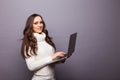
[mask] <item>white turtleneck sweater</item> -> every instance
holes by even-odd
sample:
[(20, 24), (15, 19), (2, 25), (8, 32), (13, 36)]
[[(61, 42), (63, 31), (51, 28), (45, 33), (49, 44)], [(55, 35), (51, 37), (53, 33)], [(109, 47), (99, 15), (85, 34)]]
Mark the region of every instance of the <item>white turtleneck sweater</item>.
[(54, 48), (45, 41), (46, 34), (45, 33), (37, 34), (39, 33), (34, 33), (34, 35), (37, 40), (37, 44), (38, 50), (37, 51), (37, 55), (33, 55), (30, 57), (25, 59), (26, 61), (27, 66), (30, 71), (35, 71), (34, 75), (36, 75), (38, 77), (44, 77), (45, 79), (43, 80), (49, 80), (47, 79), (51, 80), (54, 79), (54, 65), (49, 64), (52, 63), (52, 55), (53, 55), (55, 51)]

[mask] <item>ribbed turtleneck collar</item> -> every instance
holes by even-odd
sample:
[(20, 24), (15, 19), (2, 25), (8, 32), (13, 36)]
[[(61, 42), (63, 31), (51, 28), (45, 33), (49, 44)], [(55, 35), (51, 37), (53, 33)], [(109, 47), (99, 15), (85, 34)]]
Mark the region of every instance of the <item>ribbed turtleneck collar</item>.
[(45, 41), (46, 34), (42, 32), (41, 34), (37, 33), (33, 33), (38, 42)]

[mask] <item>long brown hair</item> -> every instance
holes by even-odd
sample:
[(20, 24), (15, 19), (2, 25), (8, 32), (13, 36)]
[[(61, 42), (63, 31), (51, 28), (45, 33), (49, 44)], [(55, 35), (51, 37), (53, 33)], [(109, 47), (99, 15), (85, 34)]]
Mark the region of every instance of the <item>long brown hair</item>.
[[(32, 55), (38, 55), (36, 54), (37, 48), (37, 41), (33, 34), (33, 24), (34, 18), (38, 16), (41, 17), (41, 18), (43, 22), (43, 29), (42, 33), (43, 32), (46, 34), (46, 38), (45, 39), (47, 43), (51, 45), (54, 49), (56, 49), (55, 45), (52, 41), (50, 36), (49, 35), (48, 31), (47, 31), (45, 23), (41, 15), (37, 14), (33, 14), (29, 16), (26, 22), (26, 23), (23, 33), (24, 36), (22, 40), (23, 40), (22, 43), (21, 49), (21, 53), (24, 58), (30, 57)], [(27, 52), (30, 50), (30, 53)]]

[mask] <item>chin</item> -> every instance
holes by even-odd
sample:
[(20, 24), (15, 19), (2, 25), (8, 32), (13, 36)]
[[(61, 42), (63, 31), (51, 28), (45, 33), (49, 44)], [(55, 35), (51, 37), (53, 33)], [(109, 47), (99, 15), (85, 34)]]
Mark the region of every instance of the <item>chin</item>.
[(43, 32), (41, 31), (37, 33), (41, 34)]

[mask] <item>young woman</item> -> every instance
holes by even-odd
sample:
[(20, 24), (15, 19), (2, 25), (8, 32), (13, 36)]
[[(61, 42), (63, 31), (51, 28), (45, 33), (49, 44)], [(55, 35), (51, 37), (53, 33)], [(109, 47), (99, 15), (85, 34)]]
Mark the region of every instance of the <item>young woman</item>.
[(42, 17), (38, 14), (33, 14), (29, 16), (26, 22), (25, 28), (23, 32), (24, 37), (23, 38), (21, 50), (23, 56), (26, 62), (27, 66), (30, 71), (34, 71), (34, 76), (33, 74), (32, 80), (55, 80), (54, 68), (54, 64), (50, 64), (52, 61), (58, 57), (62, 57), (64, 56), (64, 52), (56, 52), (55, 54), (55, 49), (56, 49), (54, 44), (51, 39), (46, 28), (45, 23)]

